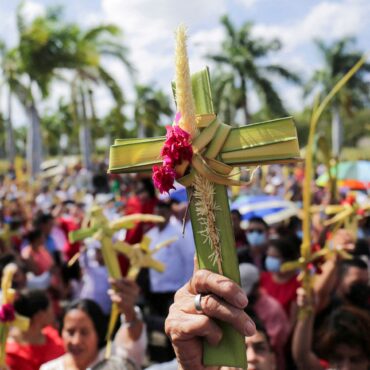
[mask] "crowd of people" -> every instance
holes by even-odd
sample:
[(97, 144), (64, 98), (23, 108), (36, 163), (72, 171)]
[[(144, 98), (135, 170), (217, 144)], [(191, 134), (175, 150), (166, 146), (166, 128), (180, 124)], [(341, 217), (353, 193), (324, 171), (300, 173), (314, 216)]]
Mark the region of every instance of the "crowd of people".
[[(6, 364), (11, 370), (108, 369), (137, 369), (164, 370), (177, 369), (179, 363), (184, 370), (203, 369), (201, 338), (216, 346), (222, 335), (216, 320), (228, 321), (244, 336), (249, 370), (318, 370), (325, 369), (366, 370), (370, 368), (370, 303), (369, 266), (370, 218), (362, 213), (357, 234), (343, 228), (333, 231), (324, 226), (322, 212), (313, 216), (311, 242), (316, 249), (329, 248), (333, 251), (311, 268), (315, 278), (309, 290), (303, 289), (298, 270), (281, 271), (282, 264), (299, 260), (302, 237), (302, 220), (297, 215), (271, 225), (259, 216), (250, 217), (245, 227), (239, 210), (233, 209), (231, 213), (242, 286), (208, 271), (194, 269), (195, 246), (186, 201), (170, 195), (158, 196), (149, 177), (106, 175), (104, 162), (91, 173), (80, 166), (65, 169), (63, 173), (31, 182), (17, 179), (12, 173), (2, 175), (0, 187), (0, 276), (9, 263), (17, 266), (12, 285), (16, 292), (14, 307), (17, 313), (30, 319), (29, 329), (24, 331), (12, 326), (6, 342)], [(157, 214), (165, 220), (159, 224), (139, 223), (129, 230), (119, 230), (112, 235), (112, 242), (126, 241), (130, 244), (140, 243), (145, 235), (150, 239), (149, 250), (170, 239), (175, 240), (154, 254), (153, 258), (165, 265), (165, 270), (142, 269), (135, 281), (127, 277), (112, 280), (105, 265), (100, 242), (92, 237), (80, 242), (70, 242), (69, 233), (88, 225), (90, 209), (99, 204), (109, 222), (134, 213)], [(298, 165), (283, 171), (280, 166), (271, 166), (267, 173), (257, 175), (253, 184), (239, 190), (244, 194), (266, 194), (287, 196), (299, 205), (302, 200), (303, 169)], [(120, 319), (114, 331), (113, 343), (108, 345), (106, 335), (112, 304), (119, 309)], [(314, 203), (325, 206), (330, 202), (326, 188), (314, 187)], [(122, 274), (126, 276), (131, 261), (122, 254), (117, 254)], [(201, 293), (201, 311), (194, 306), (194, 297)], [(106, 359), (107, 343), (112, 354)]]

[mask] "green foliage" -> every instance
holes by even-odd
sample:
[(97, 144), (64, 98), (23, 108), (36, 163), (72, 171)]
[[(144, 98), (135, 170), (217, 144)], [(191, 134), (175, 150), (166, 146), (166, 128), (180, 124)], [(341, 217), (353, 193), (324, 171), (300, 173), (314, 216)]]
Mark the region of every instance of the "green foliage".
[(43, 137), (43, 141), (45, 146), (45, 151), (50, 156), (60, 155), (62, 151), (60, 147), (60, 139), (64, 133), (68, 138), (68, 154), (77, 154), (78, 146), (78, 128), (73, 123), (71, 106), (62, 99), (58, 103), (58, 108), (54, 111), (47, 111), (43, 116), (41, 120), (41, 124)]
[[(356, 39), (347, 37), (330, 43), (326, 43), (322, 40), (315, 40), (315, 43), (324, 63), (321, 69), (316, 70), (305, 86), (304, 91), (306, 96), (314, 92), (319, 92), (322, 96), (326, 96), (334, 85), (351, 69), (362, 56), (363, 52), (354, 49)], [(370, 86), (365, 77), (370, 71), (370, 63), (365, 63), (361, 68), (350, 80), (346, 85), (338, 94), (333, 102), (339, 103), (342, 108), (343, 112), (350, 115), (354, 109), (362, 108), (368, 106), (370, 102)]]

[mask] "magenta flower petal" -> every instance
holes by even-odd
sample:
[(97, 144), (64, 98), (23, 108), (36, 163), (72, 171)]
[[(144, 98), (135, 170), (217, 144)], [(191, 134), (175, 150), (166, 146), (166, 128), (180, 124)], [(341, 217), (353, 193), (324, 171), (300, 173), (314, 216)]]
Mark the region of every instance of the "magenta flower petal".
[(170, 189), (175, 189), (174, 184), (174, 183), (176, 176), (176, 172), (172, 167), (163, 165), (165, 166), (153, 166), (153, 171), (152, 178), (155, 186), (160, 192), (161, 193), (167, 192), (168, 193)]
[(0, 307), (0, 322), (10, 322), (14, 320), (15, 318), (15, 311), (13, 305), (9, 304), (5, 304)]

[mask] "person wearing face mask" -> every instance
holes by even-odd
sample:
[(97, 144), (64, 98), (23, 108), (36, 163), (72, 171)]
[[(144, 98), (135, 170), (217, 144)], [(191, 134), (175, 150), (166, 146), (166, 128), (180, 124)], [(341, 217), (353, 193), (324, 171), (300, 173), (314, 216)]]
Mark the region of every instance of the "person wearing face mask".
[(295, 303), (296, 295), (296, 291), (300, 284), (297, 279), (297, 274), (295, 271), (283, 272), (280, 271), (281, 265), (285, 262), (296, 260), (299, 256), (299, 245), (292, 242), (286, 239), (277, 239), (269, 241), (268, 245), (267, 254), (265, 261), (265, 265), (266, 271), (261, 274), (261, 287), (265, 289), (265, 291), (277, 300), (282, 306), (290, 319), (293, 320), (295, 316), (294, 314), (296, 306)]
[(262, 218), (258, 217), (254, 217), (249, 220), (248, 226), (246, 232), (247, 240), (249, 244), (250, 248), (250, 253), (254, 264), (261, 270), (263, 269), (263, 263), (266, 251), (267, 244), (268, 240), (268, 234), (269, 228), (266, 222)]

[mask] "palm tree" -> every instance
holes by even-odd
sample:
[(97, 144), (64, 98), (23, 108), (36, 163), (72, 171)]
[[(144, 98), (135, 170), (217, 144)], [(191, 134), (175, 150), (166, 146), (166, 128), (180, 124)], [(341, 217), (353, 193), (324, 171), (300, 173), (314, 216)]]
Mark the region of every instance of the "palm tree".
[[(278, 51), (281, 47), (281, 43), (276, 39), (269, 41), (252, 36), (252, 29), (253, 25), (250, 21), (245, 23), (238, 29), (233, 25), (229, 18), (225, 15), (220, 19), (226, 33), (226, 37), (222, 43), (222, 50), (217, 54), (207, 55), (207, 57), (226, 69), (229, 75), (224, 87), (230, 89), (230, 84), (232, 91), (238, 95), (236, 101), (233, 102), (237, 109), (242, 109), (245, 119), (246, 124), (250, 122), (249, 92), (253, 89), (257, 93), (260, 99), (269, 109), (271, 113), (280, 115), (286, 113), (282, 101), (270, 80), (271, 76), (275, 75), (296, 83), (300, 82), (298, 76), (279, 65), (275, 64), (262, 64), (260, 61), (266, 58), (271, 52)], [(222, 97), (226, 97), (230, 91), (226, 90), (222, 93)]]
[(134, 117), (137, 129), (137, 135), (140, 137), (150, 137), (154, 135), (163, 133), (165, 121), (161, 121), (165, 116), (169, 117), (173, 114), (170, 104), (169, 97), (165, 95), (162, 91), (146, 85), (135, 85), (136, 94), (136, 98), (134, 106)]
[(74, 69), (74, 73), (71, 85), (72, 104), (74, 121), (80, 128), (80, 146), (83, 158), (83, 162), (86, 168), (91, 168), (92, 134), (92, 128), (96, 129), (98, 125), (94, 100), (94, 87), (98, 84), (103, 84), (110, 92), (114, 100), (117, 109), (121, 109), (124, 103), (124, 97), (121, 89), (109, 72), (105, 68), (101, 62), (101, 57), (106, 56), (113, 57), (120, 60), (132, 75), (133, 70), (127, 58), (127, 48), (123, 46), (119, 37), (121, 34), (119, 28), (113, 25), (102, 25), (85, 31), (79, 30), (75, 36), (75, 42), (79, 53), (84, 56), (80, 63)]
[[(324, 61), (324, 66), (320, 69), (315, 71), (305, 87), (305, 95), (318, 91), (322, 96), (326, 96), (335, 84), (361, 57), (363, 53), (353, 48), (356, 39), (347, 37), (329, 44), (321, 40), (315, 40), (315, 43)], [(352, 115), (353, 109), (367, 107), (370, 101), (370, 86), (365, 77), (366, 73), (370, 72), (370, 64), (366, 63), (362, 67), (350, 80), (342, 90), (337, 95), (333, 100), (331, 108), (332, 140), (332, 154), (335, 159), (339, 157), (343, 139), (343, 114)]]
[(22, 2), (17, 12), (17, 25), (19, 36), (19, 42), (16, 48), (9, 51), (9, 57), (12, 61), (15, 71), (9, 82), (10, 87), (23, 106), (30, 122), (27, 141), (27, 159), (30, 174), (33, 178), (39, 173), (42, 159), (42, 146), (40, 120), (40, 116), (36, 102), (36, 97), (46, 98), (48, 96), (50, 84), (56, 75), (56, 70), (60, 68), (73, 68), (79, 61), (80, 55), (76, 56), (75, 47), (71, 42), (76, 29), (60, 22), (60, 8), (48, 9), (46, 15), (35, 18), (30, 24), (26, 22), (22, 15)]
[(216, 70), (214, 74), (212, 74), (212, 85), (211, 83), (213, 101), (216, 111), (220, 119), (231, 124), (234, 122), (237, 110), (241, 105), (240, 101), (241, 97), (240, 91), (236, 85), (235, 87), (235, 82), (234, 77), (232, 72), (226, 72), (221, 69)]
[(63, 98), (59, 98), (58, 105), (54, 111), (50, 109), (44, 112), (41, 118), (42, 137), (43, 139), (45, 153), (49, 156), (51, 156), (67, 154), (66, 148), (61, 147), (60, 143), (64, 135), (67, 139), (68, 155), (78, 154), (78, 127), (74, 123), (72, 117), (72, 112), (70, 102), (66, 102)]
[(108, 55), (120, 58), (127, 66), (126, 50), (115, 38), (105, 36), (118, 36), (119, 32), (117, 27), (110, 25), (95, 27), (84, 32), (75, 24), (67, 24), (61, 21), (61, 8), (49, 8), (45, 16), (36, 17), (30, 24), (26, 24), (22, 16), (20, 6), (17, 16), (20, 39), (18, 47), (12, 51), (19, 67), (19, 75), (26, 78), (26, 85), (23, 78), (16, 81), (14, 92), (23, 105), (30, 119), (31, 126), (29, 131), (28, 146), (28, 160), (31, 165), (31, 172), (33, 176), (39, 171), (42, 157), (41, 150), (42, 146), (40, 124), (40, 118), (35, 101), (35, 93), (39, 92), (43, 98), (47, 97), (51, 82), (56, 78), (65, 79), (60, 72), (66, 68), (75, 72), (72, 84), (72, 101), (75, 123), (81, 122), (80, 128), (81, 146), (86, 167), (90, 167), (91, 148), (90, 117), (94, 120), (95, 111), (92, 94), (93, 84), (103, 81), (110, 90), (115, 98), (117, 104), (122, 105), (123, 101), (122, 93), (115, 81), (100, 63), (100, 55)]

